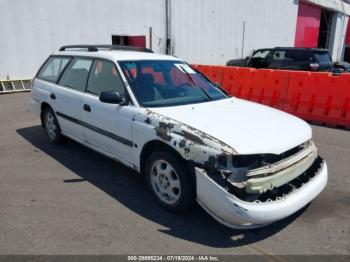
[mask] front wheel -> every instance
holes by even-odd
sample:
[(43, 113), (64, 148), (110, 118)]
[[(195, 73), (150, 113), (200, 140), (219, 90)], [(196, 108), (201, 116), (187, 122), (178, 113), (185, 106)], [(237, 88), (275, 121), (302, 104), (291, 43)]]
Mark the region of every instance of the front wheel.
[(195, 190), (190, 175), (185, 166), (186, 164), (171, 153), (167, 151), (156, 151), (151, 154), (146, 162), (145, 175), (148, 186), (157, 202), (166, 209), (175, 212), (180, 212), (188, 210), (194, 202), (195, 198)]

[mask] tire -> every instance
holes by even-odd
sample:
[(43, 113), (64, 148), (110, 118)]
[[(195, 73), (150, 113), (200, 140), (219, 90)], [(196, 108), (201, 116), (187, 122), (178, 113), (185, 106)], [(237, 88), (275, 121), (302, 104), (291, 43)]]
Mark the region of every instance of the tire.
[(57, 145), (62, 143), (64, 139), (63, 134), (62, 136), (61, 131), (56, 117), (53, 111), (50, 107), (48, 107), (44, 110), (43, 117), (43, 123), (48, 137), (51, 144), (53, 144)]
[(145, 178), (148, 187), (156, 201), (164, 208), (173, 212), (183, 212), (188, 210), (195, 202), (195, 189), (190, 174), (185, 167), (184, 161), (181, 160), (169, 151), (163, 150), (153, 152), (148, 158), (145, 167)]

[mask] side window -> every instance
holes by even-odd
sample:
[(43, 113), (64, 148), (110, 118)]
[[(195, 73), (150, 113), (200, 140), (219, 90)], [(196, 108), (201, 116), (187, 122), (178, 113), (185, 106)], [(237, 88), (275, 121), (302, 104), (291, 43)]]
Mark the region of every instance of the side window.
[(93, 64), (91, 72), (89, 78), (87, 87), (87, 91), (93, 94), (100, 95), (101, 92), (106, 91), (116, 91), (120, 93), (120, 95), (125, 96), (125, 91), (123, 83), (118, 73), (114, 63), (108, 61), (100, 60), (96, 60)]
[(68, 63), (69, 62), (71, 58), (67, 57), (52, 57), (48, 59), (48, 60), (45, 64), (40, 71), (38, 75), (38, 78), (49, 81), (54, 82), (56, 82), (58, 78), (62, 71)]
[(61, 79), (60, 80), (59, 84), (77, 90), (81, 91), (85, 91), (86, 84), (90, 68), (92, 63), (92, 59), (79, 58), (75, 58), (72, 62), (64, 72)]
[(276, 60), (281, 60), (286, 59), (286, 51), (275, 51), (273, 55), (273, 59)]

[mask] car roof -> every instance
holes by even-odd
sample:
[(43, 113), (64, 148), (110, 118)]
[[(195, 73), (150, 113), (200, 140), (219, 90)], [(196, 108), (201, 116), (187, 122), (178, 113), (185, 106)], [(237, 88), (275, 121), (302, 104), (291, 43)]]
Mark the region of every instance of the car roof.
[(272, 48), (260, 48), (255, 50), (255, 51), (264, 50), (272, 51), (279, 50), (293, 50), (300, 51), (321, 52), (329, 52), (329, 50), (328, 49), (316, 48), (310, 48), (288, 47), (276, 47)]
[(328, 49), (316, 48), (310, 48), (294, 47), (277, 47), (273, 48), (273, 50), (277, 49), (292, 50), (308, 51), (319, 51), (328, 52)]
[(100, 50), (91, 52), (84, 50), (80, 51), (76, 50), (72, 51), (73, 50), (68, 51), (58, 51), (53, 53), (52, 55), (60, 56), (64, 55), (65, 56), (80, 56), (87, 57), (102, 58), (110, 60), (118, 61), (137, 60), (164, 60), (179, 61), (183, 61), (180, 59), (172, 56), (166, 55), (147, 52), (135, 51), (113, 50)]

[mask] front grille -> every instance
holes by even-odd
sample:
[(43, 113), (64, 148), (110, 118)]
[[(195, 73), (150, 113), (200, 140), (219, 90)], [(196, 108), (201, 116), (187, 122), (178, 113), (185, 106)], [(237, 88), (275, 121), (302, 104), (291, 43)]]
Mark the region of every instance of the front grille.
[(241, 199), (245, 201), (259, 203), (264, 202), (268, 202), (272, 201), (281, 200), (297, 190), (310, 181), (319, 171), (322, 167), (324, 161), (321, 157), (317, 157), (313, 164), (311, 165), (309, 169), (302, 174), (297, 177), (286, 184), (272, 190), (268, 190), (268, 191), (262, 194), (245, 194)]

